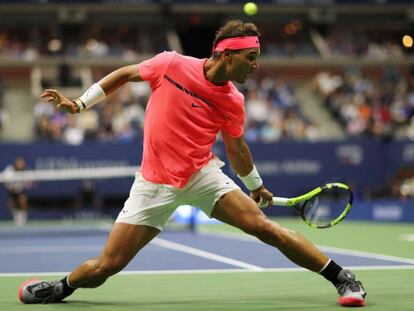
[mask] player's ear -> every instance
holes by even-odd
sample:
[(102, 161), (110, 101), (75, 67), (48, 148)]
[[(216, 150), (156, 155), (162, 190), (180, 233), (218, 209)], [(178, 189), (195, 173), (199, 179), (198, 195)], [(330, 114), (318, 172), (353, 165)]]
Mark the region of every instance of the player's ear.
[(222, 56), (223, 56), (225, 61), (229, 61), (231, 60), (231, 56), (232, 56), (231, 50), (227, 49), (226, 49), (222, 52)]

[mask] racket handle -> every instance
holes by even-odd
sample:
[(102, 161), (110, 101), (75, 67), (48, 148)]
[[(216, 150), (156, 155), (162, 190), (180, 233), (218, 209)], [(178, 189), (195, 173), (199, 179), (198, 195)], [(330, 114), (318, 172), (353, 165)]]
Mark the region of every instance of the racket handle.
[[(281, 206), (288, 206), (289, 204), (288, 205), (289, 198), (277, 197), (273, 197), (272, 200), (272, 205)], [(261, 208), (265, 208), (269, 205), (265, 202), (261, 202), (259, 206)]]
[(273, 205), (282, 206), (287, 206), (289, 203), (289, 198), (277, 197), (273, 197), (272, 203)]

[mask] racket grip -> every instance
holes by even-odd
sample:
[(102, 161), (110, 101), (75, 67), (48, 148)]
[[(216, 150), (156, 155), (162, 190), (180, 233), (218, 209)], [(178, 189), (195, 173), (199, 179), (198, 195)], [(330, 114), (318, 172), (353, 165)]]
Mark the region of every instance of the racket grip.
[(287, 206), (289, 203), (289, 198), (277, 197), (273, 197), (272, 203), (273, 205), (282, 206)]
[[(273, 197), (272, 200), (272, 205), (281, 206), (287, 206), (288, 204), (289, 198), (277, 197)], [(268, 207), (268, 203), (266, 202), (261, 202), (259, 205), (260, 208), (264, 208)]]

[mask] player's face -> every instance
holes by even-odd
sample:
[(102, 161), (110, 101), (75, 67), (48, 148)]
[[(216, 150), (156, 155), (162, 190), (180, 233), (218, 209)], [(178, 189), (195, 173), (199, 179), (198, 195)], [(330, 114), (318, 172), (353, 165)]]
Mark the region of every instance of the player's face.
[(251, 49), (245, 49), (237, 51), (231, 53), (231, 58), (229, 70), (228, 75), (231, 81), (234, 81), (238, 83), (244, 83), (251, 72), (259, 67), (258, 58), (260, 54), (260, 50), (257, 48), (253, 48)]

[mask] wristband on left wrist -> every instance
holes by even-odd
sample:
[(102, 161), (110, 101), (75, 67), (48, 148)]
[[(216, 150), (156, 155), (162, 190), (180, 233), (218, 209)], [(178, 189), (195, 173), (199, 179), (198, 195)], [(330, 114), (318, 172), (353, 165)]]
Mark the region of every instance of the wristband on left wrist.
[(91, 87), (86, 90), (84, 94), (77, 99), (78, 101), (77, 105), (80, 107), (78, 103), (79, 103), (79, 101), (82, 106), (81, 110), (88, 109), (106, 98), (106, 95), (99, 83), (94, 83)]
[(78, 113), (82, 112), (81, 111), (86, 109), (86, 107), (84, 103), (78, 98), (79, 99), (76, 99), (73, 101), (79, 109), (77, 112)]

